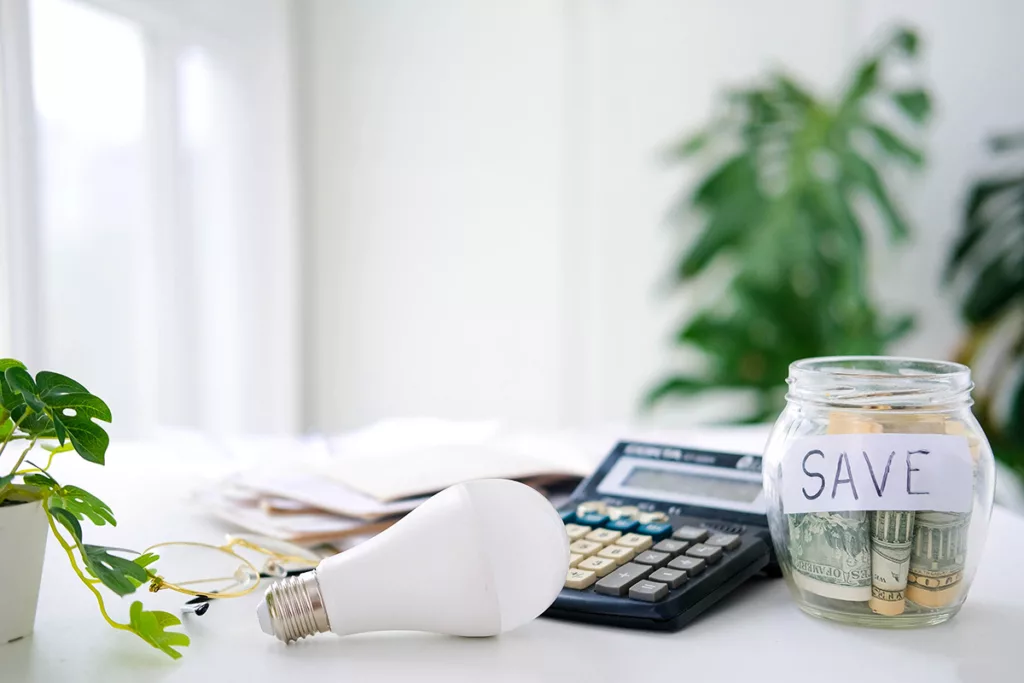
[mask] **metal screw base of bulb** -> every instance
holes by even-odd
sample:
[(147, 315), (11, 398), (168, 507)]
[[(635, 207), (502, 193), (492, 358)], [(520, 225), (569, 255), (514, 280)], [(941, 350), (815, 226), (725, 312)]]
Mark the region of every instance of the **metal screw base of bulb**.
[(274, 583), (267, 589), (264, 599), (270, 618), (274, 636), (285, 643), (330, 630), (327, 613), (323, 604), (316, 571), (311, 571), (300, 575), (283, 579)]

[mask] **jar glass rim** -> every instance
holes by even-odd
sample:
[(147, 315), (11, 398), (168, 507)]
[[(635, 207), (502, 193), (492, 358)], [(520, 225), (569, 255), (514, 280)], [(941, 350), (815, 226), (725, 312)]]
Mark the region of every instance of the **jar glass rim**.
[(893, 356), (833, 356), (797, 360), (790, 365), (788, 383), (790, 387), (786, 400), (853, 408), (888, 408), (903, 409), (969, 403), (972, 386), (970, 368), (957, 362)]

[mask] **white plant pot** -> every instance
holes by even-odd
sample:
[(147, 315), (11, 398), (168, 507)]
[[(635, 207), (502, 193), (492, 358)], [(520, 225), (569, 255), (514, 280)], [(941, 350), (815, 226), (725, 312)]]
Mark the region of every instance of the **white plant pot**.
[(0, 506), (0, 565), (0, 645), (30, 635), (33, 630), (47, 536), (48, 523), (40, 501)]

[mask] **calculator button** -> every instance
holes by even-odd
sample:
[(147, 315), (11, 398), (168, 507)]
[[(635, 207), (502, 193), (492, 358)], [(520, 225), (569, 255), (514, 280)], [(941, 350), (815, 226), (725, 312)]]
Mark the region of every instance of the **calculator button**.
[(570, 510), (565, 512), (560, 513), (562, 521), (566, 524), (570, 524), (575, 523), (575, 511)]
[(703, 542), (707, 545), (720, 547), (726, 550), (734, 550), (740, 546), (740, 537), (736, 534), (728, 534), (722, 533), (720, 534), (715, 534)]
[(623, 533), (606, 529), (595, 529), (585, 536), (586, 540), (597, 542), (606, 545), (610, 544), (616, 541)]
[(681, 570), (665, 568), (661, 568), (652, 573), (648, 578), (651, 581), (655, 581), (665, 583), (672, 589), (677, 588), (688, 580), (686, 572)]
[(619, 565), (612, 559), (604, 558), (596, 556), (592, 556), (582, 561), (578, 566), (579, 569), (594, 572), (599, 577), (603, 577), (614, 570)]
[(578, 540), (570, 544), (570, 552), (581, 554), (585, 556), (589, 556), (595, 553), (603, 547), (601, 543), (584, 540)]
[(686, 555), (703, 559), (709, 564), (715, 564), (721, 559), (723, 552), (720, 547), (712, 546), (701, 544), (696, 544), (685, 551)]
[(574, 524), (566, 524), (565, 529), (570, 541), (575, 541), (583, 538), (591, 531), (591, 527)]
[(700, 543), (707, 539), (709, 535), (708, 530), (690, 526), (683, 526), (678, 529), (672, 534), (672, 538), (676, 540), (686, 541), (692, 543)]
[(577, 524), (586, 525), (592, 527), (602, 527), (609, 521), (609, 517), (605, 514), (591, 513), (592, 514), (582, 515), (577, 514)]
[(564, 586), (568, 588), (580, 590), (584, 589), (595, 583), (597, 576), (595, 572), (578, 569), (568, 569)]
[(598, 501), (587, 501), (578, 505), (576, 509), (576, 514), (581, 517), (591, 514), (597, 514), (602, 515), (607, 514), (607, 506), (604, 502)]
[(706, 561), (700, 558), (683, 556), (679, 556), (669, 562), (668, 567), (673, 569), (684, 570), (691, 577), (699, 575), (706, 567)]
[(633, 583), (645, 577), (652, 571), (652, 567), (634, 563), (627, 563), (598, 581), (595, 587), (597, 593), (616, 596), (622, 596)]
[(636, 519), (640, 513), (639, 508), (632, 506), (620, 506), (616, 507), (610, 507), (607, 512), (612, 520), (625, 519), (625, 518)]
[(635, 532), (639, 534), (645, 534), (651, 536), (655, 542), (669, 537), (672, 532), (672, 528), (670, 524), (666, 523), (655, 523), (642, 524)]
[(633, 531), (639, 527), (639, 522), (633, 519), (626, 517), (624, 517), (619, 519), (610, 521), (605, 527), (610, 530), (617, 531), (625, 534)]
[(577, 566), (585, 557), (583, 554), (571, 553), (569, 560), (569, 568), (573, 568)]
[(602, 549), (597, 554), (598, 557), (606, 558), (615, 561), (617, 565), (622, 565), (632, 560), (636, 553), (634, 549), (618, 545), (612, 545)]
[(664, 583), (644, 580), (637, 583), (629, 588), (629, 597), (632, 599), (650, 602), (656, 602), (665, 598), (668, 593), (668, 586)]
[(648, 535), (641, 535), (637, 533), (628, 533), (621, 537), (617, 542), (618, 545), (629, 547), (638, 552), (646, 550), (653, 545), (653, 539)]
[(636, 556), (634, 561), (641, 564), (650, 565), (656, 567), (660, 567), (668, 563), (671, 558), (669, 554), (660, 552), (650, 551), (645, 551)]
[(667, 539), (659, 542), (653, 546), (653, 550), (660, 552), (667, 553), (674, 556), (683, 552), (690, 544), (684, 541), (672, 540)]
[(663, 512), (644, 512), (646, 513), (641, 513), (636, 517), (641, 524), (660, 523), (665, 523), (669, 521), (669, 518), (667, 514)]

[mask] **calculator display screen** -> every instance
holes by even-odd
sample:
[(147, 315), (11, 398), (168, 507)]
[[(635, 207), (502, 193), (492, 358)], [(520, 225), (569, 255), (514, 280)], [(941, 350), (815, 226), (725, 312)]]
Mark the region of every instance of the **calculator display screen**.
[(622, 483), (623, 487), (650, 490), (657, 490), (687, 495), (746, 503), (752, 503), (762, 491), (761, 483), (704, 476), (662, 469), (635, 467)]

